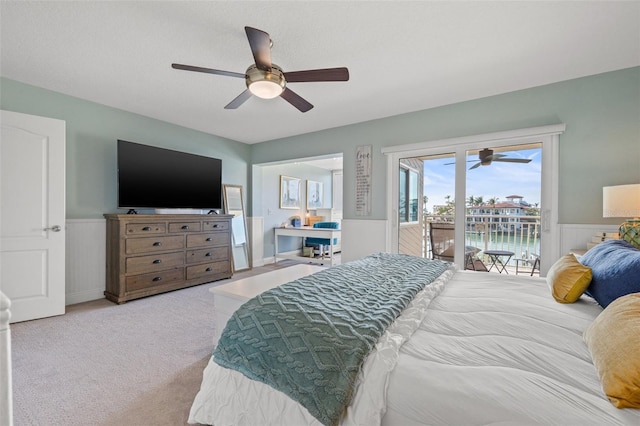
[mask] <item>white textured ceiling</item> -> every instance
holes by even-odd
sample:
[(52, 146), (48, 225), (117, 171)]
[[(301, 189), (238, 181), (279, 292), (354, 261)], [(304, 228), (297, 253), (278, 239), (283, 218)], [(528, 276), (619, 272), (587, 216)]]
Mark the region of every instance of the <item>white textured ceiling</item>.
[[(390, 116), (594, 74), (640, 65), (640, 1), (473, 2), (269, 1), (252, 2), (238, 1), (104, 1), (50, 2), (1, 1), (0, 75), (8, 78), (242, 142), (255, 143)], [(304, 115), (280, 98), (264, 100), (253, 97), (237, 110), (224, 110), (224, 106), (246, 88), (243, 79), (175, 70), (170, 65), (174, 62), (243, 73), (253, 61), (243, 26), (251, 26), (268, 32), (273, 40), (272, 60), (286, 71), (345, 66), (350, 70), (350, 82), (292, 83), (289, 87), (316, 107)]]

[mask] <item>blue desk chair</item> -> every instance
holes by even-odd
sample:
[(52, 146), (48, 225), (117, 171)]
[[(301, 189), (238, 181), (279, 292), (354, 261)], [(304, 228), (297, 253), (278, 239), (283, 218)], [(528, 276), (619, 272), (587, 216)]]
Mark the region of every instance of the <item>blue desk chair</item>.
[[(330, 238), (307, 237), (305, 240), (305, 247), (311, 247), (318, 248), (320, 255), (324, 258), (327, 252), (331, 257), (332, 253), (328, 253), (331, 243)], [(335, 229), (339, 229), (339, 222), (316, 222), (313, 226), (313, 228)], [(337, 245), (338, 239), (334, 237), (333, 242), (333, 246)]]

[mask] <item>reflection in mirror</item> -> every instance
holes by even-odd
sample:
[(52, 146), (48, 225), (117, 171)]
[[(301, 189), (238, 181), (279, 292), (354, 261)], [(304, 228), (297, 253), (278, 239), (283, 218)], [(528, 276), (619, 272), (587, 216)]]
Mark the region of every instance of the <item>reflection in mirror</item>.
[(234, 267), (234, 271), (238, 271), (246, 269), (250, 269), (249, 246), (242, 192), (242, 186), (225, 184), (223, 187), (224, 205), (225, 213), (233, 215), (232, 222), (232, 254)]

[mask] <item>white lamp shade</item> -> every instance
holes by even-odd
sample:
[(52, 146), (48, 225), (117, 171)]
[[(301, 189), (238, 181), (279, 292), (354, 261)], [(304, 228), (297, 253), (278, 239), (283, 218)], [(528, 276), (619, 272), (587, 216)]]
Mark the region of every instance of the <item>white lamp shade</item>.
[(603, 217), (616, 217), (631, 218), (640, 217), (640, 184), (628, 184), (615, 186), (603, 187)]

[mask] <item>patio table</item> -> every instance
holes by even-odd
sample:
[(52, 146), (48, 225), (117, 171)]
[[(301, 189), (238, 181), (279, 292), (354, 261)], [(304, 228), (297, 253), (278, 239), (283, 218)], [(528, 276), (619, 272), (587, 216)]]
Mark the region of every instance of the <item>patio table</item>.
[[(491, 261), (491, 263), (488, 270), (490, 271), (495, 266), (499, 273), (505, 272), (507, 275), (506, 265), (514, 254), (514, 252), (501, 250), (487, 250), (483, 252), (488, 255)], [(500, 258), (506, 258), (505, 262)]]

